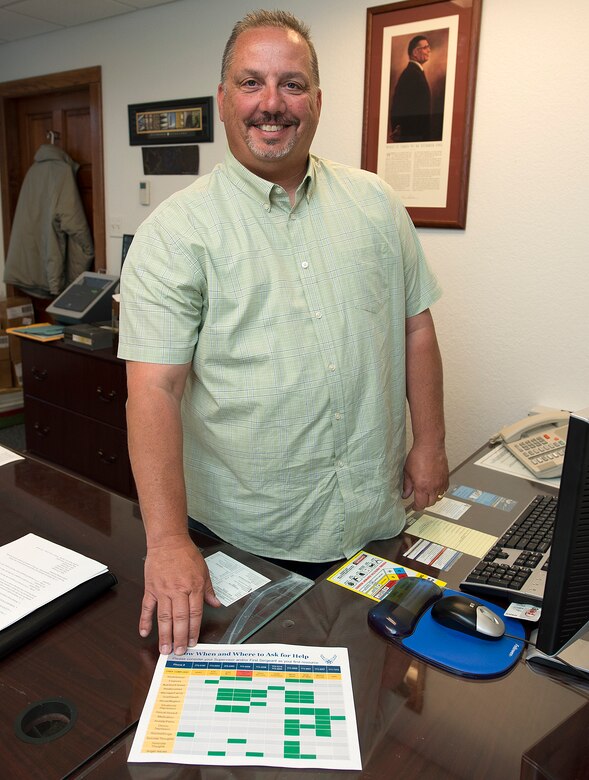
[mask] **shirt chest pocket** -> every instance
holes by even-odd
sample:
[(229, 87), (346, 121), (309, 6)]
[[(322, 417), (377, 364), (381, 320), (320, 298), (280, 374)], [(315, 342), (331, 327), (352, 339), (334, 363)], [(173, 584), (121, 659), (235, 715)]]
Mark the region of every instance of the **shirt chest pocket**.
[(381, 311), (389, 298), (389, 280), (387, 259), (379, 253), (375, 253), (375, 249), (372, 245), (364, 249), (356, 250), (352, 258), (347, 251), (340, 258), (340, 267), (337, 278), (340, 289), (341, 300), (345, 303), (346, 307), (375, 314)]

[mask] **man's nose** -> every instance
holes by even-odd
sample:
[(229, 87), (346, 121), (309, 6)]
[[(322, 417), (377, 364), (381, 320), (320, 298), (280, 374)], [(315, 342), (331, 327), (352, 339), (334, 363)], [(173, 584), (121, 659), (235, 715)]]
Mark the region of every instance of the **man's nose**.
[(261, 95), (260, 106), (261, 110), (272, 114), (284, 112), (285, 108), (285, 103), (284, 98), (278, 86), (272, 85), (265, 85)]

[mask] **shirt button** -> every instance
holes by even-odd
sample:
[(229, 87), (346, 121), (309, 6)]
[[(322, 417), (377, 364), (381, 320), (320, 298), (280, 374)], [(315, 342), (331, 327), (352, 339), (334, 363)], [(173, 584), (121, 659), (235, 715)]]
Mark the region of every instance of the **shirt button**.
[(328, 369), (333, 372), (337, 369), (336, 368), (335, 364), (331, 363), (328, 365)]
[(334, 414), (336, 420), (340, 420), (341, 418), (341, 414), (338, 412), (336, 412), (335, 415)]
[(309, 264), (307, 261), (303, 261), (301, 264), (301, 267), (304, 269), (308, 268)]
[(344, 465), (343, 461), (339, 460), (337, 463), (338, 468), (343, 468), (344, 466)]
[(314, 316), (316, 317), (314, 318), (320, 319), (322, 317), (322, 313), (318, 311), (316, 311)]

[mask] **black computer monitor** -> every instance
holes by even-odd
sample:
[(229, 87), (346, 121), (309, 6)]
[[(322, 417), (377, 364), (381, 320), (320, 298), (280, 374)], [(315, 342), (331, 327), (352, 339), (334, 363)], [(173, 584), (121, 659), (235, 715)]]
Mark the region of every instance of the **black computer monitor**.
[(122, 240), (121, 263), (121, 270), (124, 263), (125, 259), (135, 234), (123, 234)]
[(556, 655), (589, 630), (589, 407), (579, 412), (571, 414), (559, 493), (554, 532), (536, 642), (536, 647), (548, 656)]

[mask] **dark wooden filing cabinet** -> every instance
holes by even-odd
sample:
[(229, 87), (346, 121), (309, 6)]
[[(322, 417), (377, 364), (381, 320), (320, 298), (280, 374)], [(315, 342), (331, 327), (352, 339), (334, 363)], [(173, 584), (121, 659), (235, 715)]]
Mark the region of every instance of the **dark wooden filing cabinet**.
[(54, 463), (129, 497), (136, 498), (136, 492), (128, 456), (125, 405), (127, 397), (125, 363), (117, 358), (111, 349), (91, 351), (57, 342), (38, 342), (22, 339), (22, 351), (26, 444), (28, 452)]

